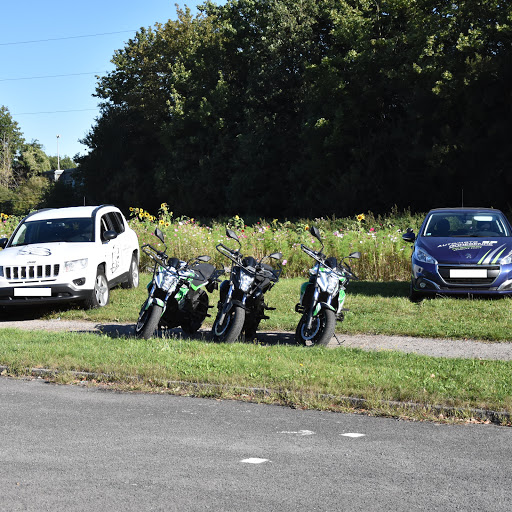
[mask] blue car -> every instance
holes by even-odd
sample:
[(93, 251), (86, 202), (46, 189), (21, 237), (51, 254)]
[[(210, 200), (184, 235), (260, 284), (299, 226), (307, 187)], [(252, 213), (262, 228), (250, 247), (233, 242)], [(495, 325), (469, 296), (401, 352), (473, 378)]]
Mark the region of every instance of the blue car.
[(417, 235), (409, 228), (402, 237), (405, 241), (413, 243), (410, 297), (411, 301), (418, 301), (427, 296), (446, 295), (487, 296), (512, 295), (512, 228), (504, 214), (499, 210), (487, 208), (441, 208), (431, 210), (425, 218)]

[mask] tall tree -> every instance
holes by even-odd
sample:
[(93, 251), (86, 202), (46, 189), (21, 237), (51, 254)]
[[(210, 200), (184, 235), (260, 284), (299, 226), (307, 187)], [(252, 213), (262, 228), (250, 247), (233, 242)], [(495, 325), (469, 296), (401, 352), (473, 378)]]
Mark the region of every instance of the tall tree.
[[(113, 56), (116, 69), (98, 81), (97, 95), (101, 102), (101, 116), (85, 140), (91, 151), (80, 162), (89, 194), (121, 204), (155, 208), (163, 201), (172, 204), (174, 211), (193, 216), (238, 213), (271, 216), (344, 215), (363, 210), (385, 211), (394, 205), (419, 209), (458, 202), (461, 192), (482, 204), (506, 205), (511, 178), (508, 133), (512, 115), (510, 87), (512, 4), (496, 0), (439, 1), (427, 0), (228, 0), (222, 7), (206, 1), (197, 17), (180, 9), (176, 20), (141, 31)], [(498, 187), (481, 187), (481, 173), (491, 170)]]
[(17, 122), (13, 120), (8, 108), (4, 106), (0, 106), (0, 186), (4, 187), (8, 187), (12, 185), (13, 177), (13, 166), (23, 147), (24, 143), (24, 139)]

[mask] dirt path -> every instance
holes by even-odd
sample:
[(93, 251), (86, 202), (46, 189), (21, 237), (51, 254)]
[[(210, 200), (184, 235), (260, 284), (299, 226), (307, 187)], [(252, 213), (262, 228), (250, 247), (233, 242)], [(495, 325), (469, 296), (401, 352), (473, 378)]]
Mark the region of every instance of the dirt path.
[[(408, 337), (404, 336), (367, 335), (361, 334), (353, 335), (338, 333), (331, 341), (329, 346), (334, 348), (340, 346), (370, 350), (390, 350), (421, 354), (438, 357), (507, 360), (512, 360), (512, 342), (490, 343), (467, 340), (452, 340)], [(0, 328), (16, 328), (28, 330), (65, 331), (86, 332), (97, 332), (116, 337), (133, 335), (134, 324), (102, 323), (77, 320), (51, 320), (29, 319), (30, 320), (0, 321)], [(262, 343), (271, 344), (295, 344), (293, 332), (275, 332), (267, 331), (258, 333), (258, 338)], [(205, 339), (209, 339), (209, 330), (203, 330), (198, 334)], [(171, 334), (181, 336), (181, 329), (172, 329)]]

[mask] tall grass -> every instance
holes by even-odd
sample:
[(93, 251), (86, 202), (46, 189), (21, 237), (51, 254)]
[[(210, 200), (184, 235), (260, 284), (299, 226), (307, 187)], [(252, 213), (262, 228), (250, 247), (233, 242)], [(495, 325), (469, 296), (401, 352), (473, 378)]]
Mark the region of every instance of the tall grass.
[[(424, 216), (394, 209), (385, 215), (375, 215), (371, 212), (360, 213), (351, 217), (341, 218), (330, 217), (298, 220), (259, 219), (249, 223), (239, 216), (209, 220), (200, 220), (183, 216), (177, 218), (164, 202), (158, 212), (150, 213), (141, 208), (131, 207), (128, 218), (129, 224), (138, 234), (140, 245), (148, 243), (161, 249), (162, 245), (154, 235), (155, 228), (159, 227), (164, 234), (168, 253), (183, 260), (188, 260), (202, 254), (211, 255), (213, 264), (218, 267), (226, 266), (229, 262), (215, 248), (220, 242), (235, 248), (236, 242), (225, 237), (225, 230), (227, 226), (237, 232), (240, 239), (242, 253), (260, 258), (274, 252), (282, 252), (283, 277), (303, 276), (313, 262), (301, 249), (301, 243), (318, 250), (321, 244), (310, 234), (311, 226), (316, 225), (321, 231), (325, 254), (341, 259), (356, 251), (361, 252), (361, 260), (351, 260), (353, 270), (364, 281), (407, 281), (410, 275), (410, 246), (401, 240), (401, 234), (409, 227), (418, 228)], [(21, 218), (0, 213), (0, 237), (10, 237)], [(141, 254), (141, 271), (149, 271), (153, 263), (146, 255)]]
[[(418, 228), (423, 216), (394, 210), (389, 215), (377, 216), (369, 212), (349, 218), (320, 218), (309, 220), (287, 221), (261, 219), (249, 225), (239, 216), (206, 222), (186, 217), (175, 218), (164, 203), (158, 213), (153, 215), (139, 208), (131, 208), (130, 226), (138, 233), (140, 245), (149, 243), (161, 249), (162, 245), (154, 235), (155, 228), (159, 227), (164, 234), (168, 253), (183, 260), (187, 260), (204, 253), (212, 257), (212, 263), (218, 267), (225, 266), (228, 262), (216, 249), (217, 244), (222, 243), (235, 248), (237, 243), (225, 236), (225, 228), (229, 227), (237, 232), (242, 246), (242, 253), (260, 258), (274, 252), (282, 252), (283, 277), (303, 276), (313, 261), (301, 250), (301, 243), (318, 250), (321, 244), (310, 234), (311, 226), (316, 225), (321, 231), (325, 254), (341, 259), (356, 251), (361, 253), (361, 260), (351, 260), (352, 269), (361, 279), (371, 281), (404, 281), (410, 278), (410, 245), (403, 242), (401, 235), (409, 227)], [(143, 255), (141, 262), (141, 270), (150, 270), (152, 261)]]

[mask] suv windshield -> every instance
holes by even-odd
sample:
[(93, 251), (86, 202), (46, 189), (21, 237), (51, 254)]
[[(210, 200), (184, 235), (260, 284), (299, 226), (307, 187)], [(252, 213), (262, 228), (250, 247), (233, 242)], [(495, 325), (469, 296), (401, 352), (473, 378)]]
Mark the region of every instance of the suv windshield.
[(11, 246), (17, 246), (40, 243), (57, 242), (89, 242), (93, 241), (93, 227), (92, 218), (69, 218), (67, 219), (54, 219), (34, 221), (28, 221), (21, 225), (16, 232), (12, 241)]
[(507, 224), (502, 215), (498, 212), (437, 212), (432, 214), (425, 225), (423, 236), (428, 237), (506, 237), (511, 236)]

